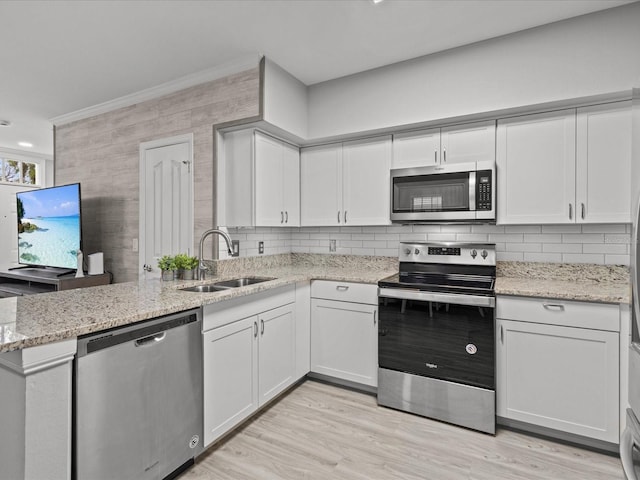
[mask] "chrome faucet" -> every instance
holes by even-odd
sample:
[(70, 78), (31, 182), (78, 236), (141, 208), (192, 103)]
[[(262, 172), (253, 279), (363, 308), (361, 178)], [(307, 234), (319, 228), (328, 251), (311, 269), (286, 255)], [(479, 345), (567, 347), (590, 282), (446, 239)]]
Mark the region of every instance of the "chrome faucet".
[(205, 273), (207, 269), (206, 265), (203, 262), (203, 250), (204, 242), (207, 237), (212, 234), (217, 234), (221, 236), (225, 241), (227, 245), (229, 255), (232, 256), (233, 254), (232, 245), (232, 241), (229, 235), (224, 231), (218, 228), (214, 228), (205, 231), (202, 235), (200, 240), (199, 247), (199, 263), (198, 270), (199, 274), (198, 276), (200, 280), (205, 279)]

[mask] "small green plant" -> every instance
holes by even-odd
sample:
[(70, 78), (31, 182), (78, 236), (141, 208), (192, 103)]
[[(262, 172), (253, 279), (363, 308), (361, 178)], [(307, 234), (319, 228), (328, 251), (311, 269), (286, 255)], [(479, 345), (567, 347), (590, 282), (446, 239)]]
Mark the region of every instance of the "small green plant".
[(158, 261), (158, 268), (163, 271), (177, 270), (178, 268), (176, 264), (175, 257), (167, 255), (163, 255)]
[(195, 269), (198, 265), (198, 258), (190, 256), (186, 254), (177, 254), (175, 257), (175, 263), (178, 270), (190, 270)]

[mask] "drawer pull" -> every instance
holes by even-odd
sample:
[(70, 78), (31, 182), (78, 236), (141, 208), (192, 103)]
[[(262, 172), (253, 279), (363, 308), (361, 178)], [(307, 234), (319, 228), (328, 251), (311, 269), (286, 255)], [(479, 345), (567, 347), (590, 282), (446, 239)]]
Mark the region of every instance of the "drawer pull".
[(561, 304), (557, 304), (543, 303), (543, 307), (548, 310), (559, 311), (564, 311), (565, 306)]
[(341, 291), (343, 292), (348, 290), (349, 288), (349, 286), (340, 285), (336, 286), (336, 288), (337, 291)]

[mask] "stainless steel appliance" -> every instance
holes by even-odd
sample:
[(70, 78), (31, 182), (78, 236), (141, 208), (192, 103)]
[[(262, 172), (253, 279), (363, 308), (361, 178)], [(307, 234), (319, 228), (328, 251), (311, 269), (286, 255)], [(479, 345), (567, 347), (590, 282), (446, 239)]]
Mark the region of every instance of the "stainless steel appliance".
[(495, 162), (489, 161), (391, 170), (391, 221), (398, 223), (427, 222), (432, 221), (495, 222), (495, 193), (496, 177)]
[(399, 255), (399, 273), (379, 282), (379, 349), (378, 404), (414, 413), (493, 434), (495, 430), (495, 248), (492, 244), (426, 243), (401, 243)]
[(632, 209), (633, 215), (631, 255), (631, 273), (633, 306), (632, 311), (632, 333), (631, 344), (629, 348), (629, 404), (631, 408), (627, 410), (627, 426), (621, 437), (620, 452), (622, 463), (626, 477), (631, 480), (640, 480), (640, 415), (640, 287), (640, 239), (639, 235), (640, 223), (640, 89), (634, 89), (632, 104), (632, 152), (631, 175)]
[(191, 464), (203, 448), (203, 391), (201, 317), (200, 310), (193, 310), (79, 338), (74, 373), (74, 473), (77, 480), (126, 479), (173, 479)]

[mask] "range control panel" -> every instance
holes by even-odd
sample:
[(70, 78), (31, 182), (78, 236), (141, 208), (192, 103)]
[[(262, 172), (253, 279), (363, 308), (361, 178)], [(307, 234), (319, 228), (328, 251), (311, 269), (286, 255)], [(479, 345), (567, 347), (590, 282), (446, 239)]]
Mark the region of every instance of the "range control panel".
[(477, 171), (476, 175), (476, 210), (480, 211), (487, 210), (492, 210), (492, 170), (484, 170), (482, 171)]
[(399, 262), (428, 263), (443, 263), (467, 265), (486, 265), (495, 266), (496, 262), (495, 244), (445, 243), (447, 244), (429, 243), (425, 242), (407, 243), (401, 242), (399, 250)]

